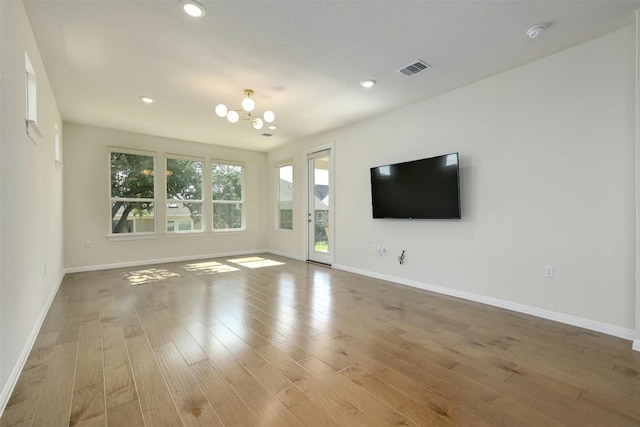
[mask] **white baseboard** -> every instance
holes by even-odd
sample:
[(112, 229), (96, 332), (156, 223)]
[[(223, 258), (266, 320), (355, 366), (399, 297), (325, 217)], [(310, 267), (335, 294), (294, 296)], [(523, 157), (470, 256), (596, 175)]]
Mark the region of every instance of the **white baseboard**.
[(94, 271), (143, 266), (148, 265), (178, 262), (193, 261), (205, 259), (226, 257), (235, 256), (253, 255), (261, 253), (269, 253), (268, 249), (259, 249), (257, 250), (241, 251), (218, 253), (204, 255), (200, 255), (176, 257), (156, 259), (140, 260), (125, 262), (77, 267), (70, 267), (65, 269), (65, 273), (73, 273)]
[(1, 416), (17, 383), (17, 382), (35, 342), (44, 321), (53, 301), (62, 283), (65, 274), (63, 271), (58, 279), (58, 280), (56, 285), (48, 297), (46, 302), (43, 308), (19, 357), (7, 381), (4, 386), (0, 395), (0, 416)]
[(270, 251), (266, 251), (271, 254), (288, 258), (300, 261), (306, 261), (305, 257), (297, 254), (288, 253), (279, 251), (269, 250)]
[[(506, 309), (517, 312), (551, 320), (599, 332), (629, 340), (634, 340), (635, 336), (634, 330), (566, 314), (508, 301), (457, 290), (401, 278), (385, 275), (341, 265), (333, 265), (334, 268), (403, 285), (409, 286), (433, 292), (481, 303)], [(633, 349), (640, 352), (640, 340), (633, 341)]]

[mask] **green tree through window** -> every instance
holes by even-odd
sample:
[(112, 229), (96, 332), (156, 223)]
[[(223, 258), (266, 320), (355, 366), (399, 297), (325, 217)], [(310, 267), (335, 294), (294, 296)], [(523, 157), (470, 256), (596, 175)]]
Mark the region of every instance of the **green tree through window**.
[[(194, 231), (198, 231), (202, 230), (202, 180), (203, 162), (193, 160), (174, 158), (167, 158), (166, 165), (167, 199), (167, 232)], [(184, 218), (188, 211), (189, 216), (186, 221)], [(175, 221), (178, 221), (179, 226), (175, 228)]]
[(244, 167), (239, 165), (212, 163), (212, 189), (213, 211), (213, 229), (218, 230), (239, 229), (243, 228), (243, 173)]
[[(155, 231), (153, 215), (153, 204), (155, 195), (154, 178), (154, 168), (155, 158), (151, 156), (112, 152), (111, 157), (111, 213), (112, 233), (122, 233), (151, 232)], [(140, 222), (140, 227), (136, 227), (136, 219), (145, 220)]]

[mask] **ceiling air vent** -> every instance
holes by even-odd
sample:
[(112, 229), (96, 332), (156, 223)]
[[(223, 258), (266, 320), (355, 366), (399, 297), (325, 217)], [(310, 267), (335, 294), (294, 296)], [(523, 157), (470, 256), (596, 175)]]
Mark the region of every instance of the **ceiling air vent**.
[(420, 59), (414, 63), (408, 65), (402, 68), (397, 70), (400, 73), (406, 76), (411, 76), (428, 69), (432, 67)]
[(261, 136), (266, 137), (270, 137), (273, 135), (269, 133), (264, 133), (262, 134), (261, 135)]

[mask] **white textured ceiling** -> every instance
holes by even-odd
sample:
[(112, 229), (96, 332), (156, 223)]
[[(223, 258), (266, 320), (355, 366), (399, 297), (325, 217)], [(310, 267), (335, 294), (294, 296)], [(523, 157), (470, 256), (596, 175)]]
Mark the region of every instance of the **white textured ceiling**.
[[(520, 1), (365, 1), (227, 1), (201, 0), (208, 14), (197, 20), (182, 13), (178, 0), (114, 1), (90, 0), (25, 0), (25, 6), (59, 107), (65, 121), (266, 152), (282, 144), (301, 140), (307, 136), (340, 127), (431, 97), (572, 46), (633, 22), (640, 0)], [(273, 109), (278, 127), (271, 137), (263, 137), (245, 121), (233, 125), (215, 115), (214, 108), (219, 102), (238, 109), (245, 87), (255, 90), (256, 112)], [(434, 67), (410, 78), (395, 71), (419, 59)], [(547, 24), (547, 30), (540, 38), (529, 39), (524, 32), (536, 24)], [(375, 79), (379, 84), (367, 91), (358, 85), (365, 77)], [(148, 106), (139, 100), (143, 94), (157, 100)]]

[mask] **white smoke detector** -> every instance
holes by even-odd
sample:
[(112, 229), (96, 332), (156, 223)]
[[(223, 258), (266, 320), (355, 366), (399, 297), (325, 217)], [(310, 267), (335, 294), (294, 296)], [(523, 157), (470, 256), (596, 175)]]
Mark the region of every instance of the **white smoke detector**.
[(538, 25), (528, 29), (526, 33), (531, 39), (536, 38), (540, 36), (544, 31), (546, 27), (545, 25)]

